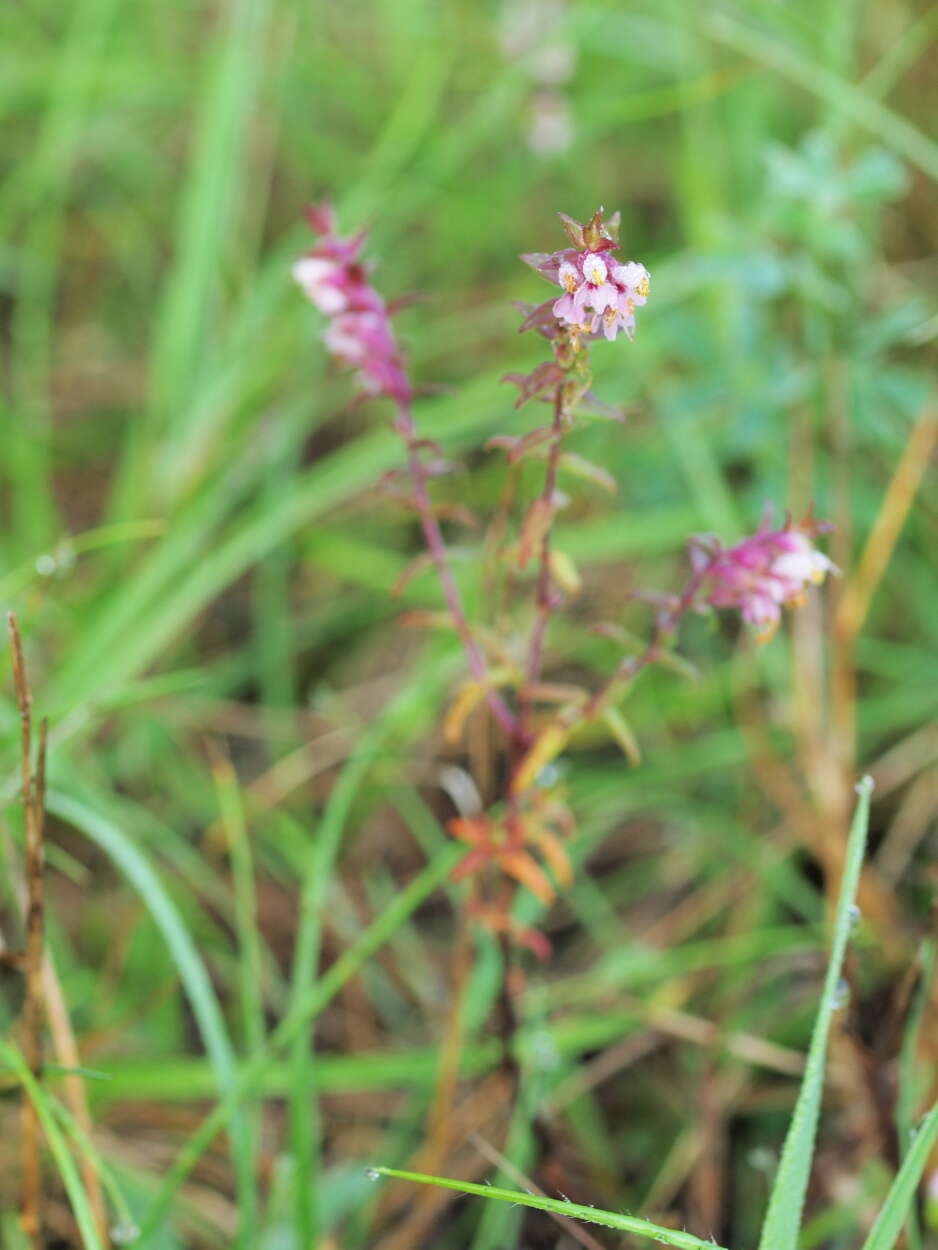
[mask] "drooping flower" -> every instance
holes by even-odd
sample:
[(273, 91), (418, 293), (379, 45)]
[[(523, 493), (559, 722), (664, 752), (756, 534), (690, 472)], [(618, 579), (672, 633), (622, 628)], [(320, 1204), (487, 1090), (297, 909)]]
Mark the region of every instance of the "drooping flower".
[(318, 239), (316, 246), (293, 264), (293, 277), (311, 302), (331, 320), (323, 335), (328, 350), (336, 359), (357, 368), (366, 393), (386, 396), (405, 403), (411, 398), (411, 388), (393, 331), (386, 303), (370, 283), (368, 267), (359, 257), (366, 238), (365, 231), (345, 239), (336, 234), (336, 219), (331, 206), (321, 205), (307, 209), (307, 218)]
[(770, 516), (766, 516), (756, 534), (729, 548), (723, 548), (715, 537), (697, 535), (690, 543), (691, 563), (700, 581), (699, 602), (738, 610), (744, 621), (756, 627), (760, 640), (770, 638), (779, 624), (782, 606), (800, 606), (809, 585), (822, 583), (827, 574), (840, 572), (831, 560), (813, 545), (812, 538), (828, 527), (809, 519), (796, 526), (787, 523), (781, 528), (773, 528)]
[(618, 247), (618, 214), (604, 222), (600, 209), (585, 225), (564, 215), (560, 215), (573, 247), (548, 254), (526, 254), (522, 258), (538, 272), (562, 288), (563, 294), (556, 300), (547, 304), (557, 321), (579, 335), (614, 340), (621, 329), (630, 338), (634, 337), (635, 308), (646, 302), (650, 287), (648, 272), (644, 265), (633, 261), (620, 264), (613, 254)]

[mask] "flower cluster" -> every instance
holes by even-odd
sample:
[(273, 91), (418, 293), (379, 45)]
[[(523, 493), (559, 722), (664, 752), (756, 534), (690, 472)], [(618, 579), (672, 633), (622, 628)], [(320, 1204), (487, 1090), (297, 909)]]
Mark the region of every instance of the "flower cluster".
[(613, 341), (621, 329), (630, 339), (634, 337), (636, 307), (645, 304), (650, 290), (649, 274), (644, 265), (634, 261), (622, 263), (614, 254), (618, 246), (618, 214), (604, 222), (600, 209), (585, 225), (560, 213), (561, 218), (573, 246), (550, 254), (527, 254), (522, 258), (537, 271), (562, 288), (563, 294), (550, 304), (551, 314), (573, 333), (597, 337), (601, 334)]
[(729, 548), (723, 549), (717, 539), (707, 536), (692, 538), (690, 546), (692, 564), (701, 586), (701, 601), (715, 607), (729, 607), (739, 610), (744, 620), (758, 629), (761, 638), (771, 637), (779, 623), (782, 606), (800, 605), (808, 585), (821, 583), (828, 572), (839, 573), (830, 559), (814, 547), (811, 538), (826, 527), (808, 519), (798, 527), (787, 523), (780, 529), (774, 529), (767, 515), (756, 534)]
[(357, 367), (366, 394), (387, 396), (406, 403), (411, 397), (411, 389), (391, 325), (388, 306), (369, 281), (367, 267), (359, 258), (366, 236), (364, 230), (346, 239), (336, 235), (335, 215), (330, 206), (311, 206), (307, 211), (307, 220), (319, 238), (317, 245), (293, 265), (293, 276), (308, 298), (331, 321), (323, 335), (327, 349), (339, 361)]

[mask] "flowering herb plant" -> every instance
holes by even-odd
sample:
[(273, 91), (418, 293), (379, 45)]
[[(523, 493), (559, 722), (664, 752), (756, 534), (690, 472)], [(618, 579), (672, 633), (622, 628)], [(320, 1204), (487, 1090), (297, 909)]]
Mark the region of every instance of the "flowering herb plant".
[(554, 546), (553, 529), (566, 498), (557, 484), (560, 470), (571, 463), (600, 481), (609, 474), (566, 451), (582, 405), (599, 403), (591, 393), (591, 345), (634, 338), (637, 313), (651, 295), (651, 277), (642, 263), (620, 257), (619, 214), (606, 219), (601, 208), (585, 224), (560, 213), (569, 246), (550, 253), (525, 254), (522, 260), (560, 291), (539, 304), (521, 304), (521, 331), (533, 330), (548, 342), (551, 356), (528, 373), (505, 375), (518, 389), (517, 408), (534, 399), (550, 404), (551, 419), (518, 436), (495, 436), (487, 445), (504, 453), (510, 470), (529, 457), (545, 462), (541, 489), (512, 528), (500, 514), (490, 529), (499, 560), (535, 574), (526, 624), (502, 639), (469, 620), (440, 525), (441, 506), (431, 497), (430, 480), (447, 469), (443, 449), (418, 433), (413, 414), (414, 391), (392, 325), (392, 309), (372, 284), (370, 267), (362, 258), (365, 232), (341, 238), (332, 208), (317, 205), (306, 214), (318, 241), (294, 266), (294, 277), (308, 298), (329, 319), (323, 339), (332, 357), (356, 370), (364, 395), (387, 398), (395, 407), (394, 427), (404, 443), (411, 503), (420, 519), (428, 561), (436, 568), (446, 607), (446, 624), (460, 636), (469, 671), (446, 716), (446, 737), (457, 741), (471, 712), (484, 703), (500, 734), (506, 762), (502, 791), (480, 810), (463, 812), (449, 823), (450, 832), (471, 848), (456, 872), (476, 881), (469, 911), (508, 947), (522, 944), (544, 958), (551, 950), (545, 935), (517, 924), (512, 904), (518, 886), (548, 904), (573, 875), (564, 843), (575, 823), (551, 765), (580, 727), (601, 720), (629, 756), (636, 754), (633, 736), (616, 705), (628, 685), (642, 670), (668, 657), (685, 614), (717, 608), (736, 611), (762, 642), (773, 636), (785, 607), (801, 604), (809, 587), (837, 569), (813, 542), (827, 527), (811, 517), (775, 526), (768, 512), (754, 535), (729, 547), (713, 536), (690, 537), (688, 580), (678, 592), (654, 595), (658, 608), (646, 645), (628, 650), (602, 683), (590, 690), (543, 679), (550, 619), (579, 588), (578, 573), (569, 558)]

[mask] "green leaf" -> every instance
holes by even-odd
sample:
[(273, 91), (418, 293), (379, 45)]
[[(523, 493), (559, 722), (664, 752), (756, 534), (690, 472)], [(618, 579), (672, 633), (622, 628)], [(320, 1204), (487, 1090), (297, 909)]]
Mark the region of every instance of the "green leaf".
[(652, 1239), (661, 1244), (677, 1247), (681, 1250), (722, 1250), (715, 1242), (701, 1239), (682, 1231), (667, 1228), (633, 1216), (608, 1211), (563, 1200), (552, 1199), (524, 1191), (508, 1190), (492, 1186), (427, 1175), (383, 1167), (369, 1169), (369, 1175), (382, 1176), (450, 1189), (459, 1192), (533, 1208), (571, 1219), (576, 1219)]
[[(52, 790), (46, 803), (50, 812), (80, 830), (109, 856), (139, 894), (170, 951), (214, 1071), (219, 1092), (229, 1091), (236, 1077), (235, 1055), (219, 1002), (195, 942), (170, 895), (147, 859), (119, 827), (78, 797)], [(232, 1142), (240, 1194), (243, 1199), (251, 1187), (252, 1149), (243, 1116), (238, 1115), (232, 1125)]]
[(47, 1095), (26, 1064), (18, 1049), (0, 1038), (0, 1053), (17, 1075), (34, 1107), (70, 1202), (85, 1250), (103, 1250), (90, 1204), (73, 1158), (50, 1105)]
[(832, 950), (808, 1054), (804, 1077), (772, 1189), (758, 1250), (796, 1250), (814, 1149), (821, 1102), (827, 1045), (833, 1014), (838, 1006), (838, 983), (850, 933), (854, 923), (853, 904), (858, 886), (866, 842), (872, 779), (865, 776), (857, 786), (859, 798), (848, 840), (846, 861), (835, 920)]
[(266, 1046), (247, 1058), (233, 1084), (188, 1139), (174, 1162), (166, 1171), (142, 1223), (138, 1245), (142, 1246), (154, 1236), (171, 1208), (176, 1191), (218, 1134), (230, 1124), (242, 1102), (257, 1092), (278, 1054), (289, 1048), (343, 987), (449, 875), (464, 854), (463, 848), (449, 845), (395, 897), (393, 901), (331, 965), (328, 970), (291, 1005), (269, 1038)]
[(863, 1250), (891, 1250), (898, 1238), (915, 1197), (915, 1192), (938, 1136), (938, 1102), (926, 1116), (919, 1128), (911, 1146), (887, 1196), (885, 1203), (864, 1244)]

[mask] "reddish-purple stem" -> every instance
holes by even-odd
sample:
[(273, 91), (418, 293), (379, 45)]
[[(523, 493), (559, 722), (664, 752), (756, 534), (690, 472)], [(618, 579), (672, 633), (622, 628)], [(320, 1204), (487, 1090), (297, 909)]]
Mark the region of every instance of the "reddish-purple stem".
[(666, 609), (659, 614), (650, 640), (645, 649), (637, 655), (624, 658), (610, 677), (589, 699), (579, 710), (575, 719), (587, 721), (601, 713), (619, 684), (632, 679), (641, 671), (658, 659), (665, 644), (674, 634), (683, 617), (692, 606), (698, 591), (708, 572), (704, 566), (693, 574), (681, 595)]
[(413, 416), (408, 404), (400, 402), (396, 427), (407, 447), (409, 472), (413, 485), (414, 497), (428, 551), (435, 564), (448, 609), (464, 647), (472, 675), (485, 689), (485, 697), (494, 718), (512, 739), (517, 731), (516, 717), (492, 684), (486, 659), (472, 634), (451, 568), (445, 542), (432, 506), (427, 486), (427, 471), (420, 455)]
[[(530, 686), (537, 682), (542, 670), (546, 632), (556, 602), (551, 588), (551, 545), (552, 520), (546, 527), (541, 542), (536, 597), (536, 614), (528, 644), (525, 671), (525, 685)], [(563, 385), (556, 387), (551, 443), (549, 447), (542, 500), (546, 508), (553, 511), (563, 428)], [(527, 717), (529, 699), (523, 698), (518, 728), (521, 736), (526, 740), (529, 736)]]

